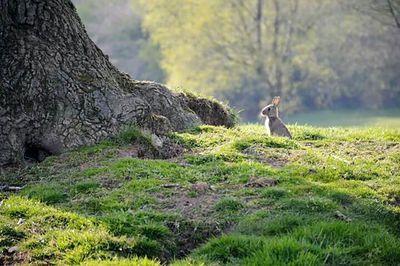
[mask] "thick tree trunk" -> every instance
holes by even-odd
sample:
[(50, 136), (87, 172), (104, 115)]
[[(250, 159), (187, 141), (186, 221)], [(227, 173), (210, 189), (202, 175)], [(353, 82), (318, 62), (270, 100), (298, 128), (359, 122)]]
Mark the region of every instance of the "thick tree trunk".
[[(74, 146), (91, 144), (114, 134), (124, 126), (134, 124), (139, 125), (144, 124), (149, 117), (164, 116), (172, 129), (179, 130), (201, 123), (203, 119), (189, 108), (187, 98), (183, 95), (174, 95), (164, 86), (156, 83), (131, 80), (127, 74), (120, 73), (109, 61), (107, 56), (90, 40), (70, 0), (0, 0), (0, 166), (21, 161), (26, 153), (36, 153), (41, 152), (55, 154)], [(219, 105), (218, 112), (226, 115), (214, 124), (232, 126), (227, 110)]]

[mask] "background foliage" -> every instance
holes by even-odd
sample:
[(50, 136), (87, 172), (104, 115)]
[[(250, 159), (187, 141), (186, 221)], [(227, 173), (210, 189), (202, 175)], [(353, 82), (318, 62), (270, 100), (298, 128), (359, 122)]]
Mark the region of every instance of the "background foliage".
[[(273, 95), (281, 95), (284, 100), (282, 109), (287, 113), (328, 108), (339, 109), (346, 108), (381, 109), (392, 108), (400, 105), (400, 29), (396, 27), (395, 21), (387, 11), (386, 1), (364, 0), (339, 1), (299, 0), (237, 0), (233, 1), (215, 0), (211, 1), (179, 0), (162, 1), (150, 0), (76, 1), (77, 8), (95, 42), (110, 54), (114, 63), (137, 79), (149, 79), (167, 83), (170, 87), (194, 91), (214, 96), (229, 103), (241, 111), (242, 118), (246, 121), (255, 120), (261, 107), (267, 103)], [(398, 0), (391, 0), (395, 5)]]

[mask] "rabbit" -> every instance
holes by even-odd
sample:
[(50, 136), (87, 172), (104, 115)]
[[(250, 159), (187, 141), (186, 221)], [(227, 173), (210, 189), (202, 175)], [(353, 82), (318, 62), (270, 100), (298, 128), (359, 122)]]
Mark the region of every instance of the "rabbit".
[(279, 117), (278, 106), (280, 102), (280, 98), (281, 97), (277, 96), (273, 98), (272, 103), (263, 108), (261, 112), (261, 116), (265, 117), (265, 124), (266, 130), (268, 135), (274, 135), (287, 137), (291, 139), (292, 137), (289, 131)]

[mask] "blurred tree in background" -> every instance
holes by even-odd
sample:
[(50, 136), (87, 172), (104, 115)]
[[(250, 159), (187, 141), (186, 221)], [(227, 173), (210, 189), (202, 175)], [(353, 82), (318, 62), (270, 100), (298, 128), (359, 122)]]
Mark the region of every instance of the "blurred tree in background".
[(180, 88), (215, 96), (220, 99), (229, 101), (231, 105), (242, 111), (241, 116), (246, 121), (256, 121), (259, 109), (275, 95), (282, 95), (285, 113), (327, 108), (388, 108), (400, 106), (400, 33), (396, 23), (399, 7), (399, 0), (284, 0), (200, 0), (117, 0), (113, 1), (97, 0), (75, 0), (79, 12), (88, 28), (89, 33), (102, 49), (111, 54), (114, 63), (137, 79), (148, 79), (165, 82), (173, 88)]
[(136, 79), (145, 80), (153, 80), (159, 82), (165, 82), (165, 73), (160, 67), (160, 59), (161, 54), (157, 45), (150, 41), (148, 33), (142, 30), (142, 23), (143, 11), (138, 1), (124, 0), (73, 0), (79, 14), (91, 38), (106, 54), (110, 55), (110, 61), (122, 71), (126, 72)]
[(396, 27), (400, 30), (400, 0), (368, 0), (366, 7), (361, 5), (357, 8), (366, 14), (368, 14), (384, 24), (389, 25)]

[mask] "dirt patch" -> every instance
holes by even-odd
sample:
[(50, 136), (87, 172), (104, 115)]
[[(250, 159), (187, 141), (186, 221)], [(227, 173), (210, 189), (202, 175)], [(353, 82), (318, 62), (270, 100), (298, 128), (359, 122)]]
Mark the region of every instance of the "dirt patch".
[(187, 256), (191, 251), (207, 241), (210, 238), (220, 235), (225, 228), (221, 228), (219, 224), (213, 219), (214, 206), (219, 197), (210, 187), (207, 183), (199, 182), (192, 185), (189, 189), (184, 187), (169, 183), (162, 186), (163, 189), (169, 192), (165, 194), (158, 192), (152, 194), (158, 199), (160, 209), (164, 212), (169, 212), (179, 214), (183, 220), (167, 223), (168, 227), (176, 237), (177, 250), (179, 250), (179, 254), (177, 254), (177, 259)]
[(0, 259), (0, 265), (9, 266), (14, 265), (18, 265), (23, 264), (28, 262), (28, 254), (23, 252), (14, 251), (8, 252), (10, 251), (6, 250), (1, 254)]
[(219, 198), (219, 196), (211, 192), (194, 194), (193, 197), (188, 196), (189, 192), (181, 188), (175, 188), (175, 192), (167, 198), (163, 196), (158, 195), (161, 204), (165, 210), (177, 213), (188, 219), (193, 219), (197, 220), (204, 221), (208, 220), (210, 216), (213, 211), (213, 207), (215, 203)]
[(137, 145), (128, 145), (130, 146), (125, 146), (124, 148), (119, 150), (118, 156), (121, 157), (133, 157), (138, 158), (139, 156), (140, 151), (141, 147)]
[(191, 220), (186, 220), (179, 223), (174, 222), (165, 224), (172, 232), (176, 237), (176, 244), (178, 252), (176, 257), (169, 259), (181, 259), (189, 255), (191, 252), (193, 250), (211, 238), (219, 235), (222, 233), (217, 224), (212, 222)]
[(163, 138), (155, 145), (149, 145), (148, 143), (144, 144), (140, 142), (136, 142), (130, 145), (128, 145), (123, 148), (119, 150), (118, 157), (131, 157), (143, 159), (168, 159), (180, 156), (184, 150), (182, 146), (174, 142), (167, 138)]
[(156, 149), (157, 151), (156, 156), (160, 159), (167, 159), (174, 158), (180, 156), (184, 152), (184, 148), (180, 145), (173, 141), (169, 139), (165, 139), (161, 147), (157, 147)]
[(105, 188), (109, 190), (113, 190), (111, 189), (117, 188), (121, 186), (121, 182), (119, 180), (115, 180), (107, 178), (102, 178), (101, 185), (104, 189)]
[(397, 195), (393, 197), (390, 202), (390, 205), (394, 207), (400, 207), (400, 195)]
[(203, 182), (197, 182), (191, 186), (191, 190), (199, 194), (204, 194), (208, 192), (211, 188), (207, 183)]
[(287, 163), (286, 161), (273, 159), (264, 159), (266, 160), (262, 160), (262, 162), (270, 165), (271, 167), (276, 168), (280, 168), (284, 167)]
[(243, 186), (248, 187), (258, 188), (263, 187), (272, 187), (277, 185), (277, 183), (278, 183), (276, 179), (268, 177), (250, 177), (248, 182)]
[(288, 161), (283, 158), (276, 158), (277, 154), (271, 154), (264, 151), (259, 147), (256, 145), (248, 148), (244, 150), (243, 151), (244, 154), (249, 155), (256, 161), (263, 164), (267, 164), (273, 168), (280, 168), (284, 167), (287, 163), (287, 162)]
[(214, 208), (215, 203), (220, 199), (220, 195), (210, 188), (212, 187), (205, 182), (196, 182), (189, 187), (177, 186), (173, 184), (169, 184), (162, 185), (162, 188), (169, 193), (158, 192), (152, 193), (152, 196), (156, 197), (158, 200), (160, 208), (164, 211), (180, 214), (183, 217), (187, 219), (205, 222), (211, 222), (211, 218)]

